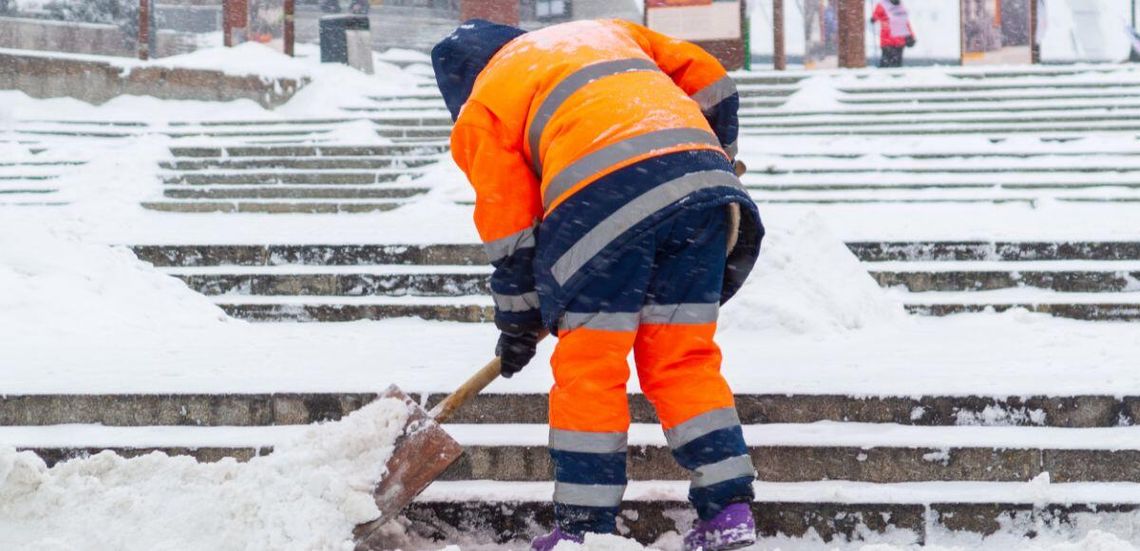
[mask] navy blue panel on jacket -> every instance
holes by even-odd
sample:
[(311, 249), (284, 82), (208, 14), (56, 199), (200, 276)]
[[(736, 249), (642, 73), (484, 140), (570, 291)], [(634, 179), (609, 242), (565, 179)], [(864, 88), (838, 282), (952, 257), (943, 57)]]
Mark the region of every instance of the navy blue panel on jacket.
[(737, 143), (739, 131), (739, 125), (738, 114), (740, 101), (738, 93), (726, 98), (705, 113), (707, 119), (721, 144), (730, 155), (735, 158), (737, 153)]
[(630, 245), (682, 210), (711, 208), (734, 203), (740, 204), (741, 224), (736, 247), (728, 258), (720, 302), (726, 302), (739, 290), (757, 260), (764, 231), (757, 208), (748, 194), (733, 177), (720, 179), (734, 184), (700, 188), (648, 213), (637, 213), (641, 218), (625, 232), (616, 236), (579, 268), (570, 273), (557, 273), (560, 259), (590, 236), (582, 234), (597, 227), (639, 198), (692, 175), (722, 172), (732, 175), (732, 168), (722, 153), (709, 150), (693, 150), (672, 153), (644, 160), (609, 174), (579, 190), (554, 209), (541, 223), (538, 239), (535, 280), (538, 288), (544, 325), (553, 332), (566, 307), (589, 281), (599, 277), (611, 280), (616, 287), (622, 285), (621, 278), (608, 273), (607, 269)]
[(438, 86), (441, 91), (453, 121), (457, 119), (460, 111), (471, 95), (476, 79), (494, 55), (507, 43), (526, 32), (521, 29), (478, 19), (473, 19), (464, 23), (434, 47), (431, 54)]

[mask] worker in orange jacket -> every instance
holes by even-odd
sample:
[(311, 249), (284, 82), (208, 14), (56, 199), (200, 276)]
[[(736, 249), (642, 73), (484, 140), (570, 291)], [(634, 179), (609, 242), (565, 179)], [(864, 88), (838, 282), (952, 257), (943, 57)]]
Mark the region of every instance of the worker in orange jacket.
[(739, 289), (754, 265), (764, 233), (756, 207), (734, 173), (739, 99), (734, 83), (717, 60), (698, 47), (626, 21), (576, 21), (532, 32), (473, 19), (439, 43), (432, 52), (437, 81), (455, 123), (451, 138), (453, 157), (476, 190), (475, 222), (494, 270), (491, 285), (500, 337), (497, 349), (506, 378), (522, 369), (532, 358), (544, 328), (559, 338), (552, 360), (555, 383), (550, 394), (550, 450), (555, 468), (555, 531), (534, 541), (533, 549), (546, 551), (561, 541), (581, 541), (585, 533), (611, 533), (626, 484), (627, 433), (630, 423), (627, 395), (628, 355), (633, 350), (642, 390), (655, 407), (676, 460), (693, 473), (689, 497), (700, 519), (685, 539), (688, 549), (733, 549), (755, 541), (755, 530), (750, 505), (755, 472), (744, 441), (731, 390), (720, 373), (721, 353), (713, 339), (719, 307)]

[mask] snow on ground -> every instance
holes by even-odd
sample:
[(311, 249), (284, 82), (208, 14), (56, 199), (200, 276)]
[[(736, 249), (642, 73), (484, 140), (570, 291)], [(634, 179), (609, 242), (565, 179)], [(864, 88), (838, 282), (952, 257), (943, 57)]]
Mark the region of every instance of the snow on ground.
[[(2, 392), (154, 392), (371, 390), (395, 382), (411, 390), (449, 391), (456, 376), (484, 363), (496, 336), (490, 326), (399, 320), (337, 324), (254, 324), (220, 321), (210, 302), (105, 244), (302, 243), (471, 243), (478, 240), (471, 221), (470, 188), (445, 154), (423, 179), (433, 190), (425, 197), (392, 212), (349, 216), (297, 215), (166, 214), (143, 210), (137, 202), (159, 196), (158, 162), (169, 159), (170, 138), (150, 135), (105, 142), (56, 143), (43, 155), (92, 160), (57, 180), (73, 204), (67, 207), (7, 209), (0, 218), (0, 275), (19, 292), (0, 299), (20, 316), (0, 316)], [(769, 234), (757, 271), (738, 297), (723, 310), (720, 338), (726, 353), (725, 370), (739, 392), (1017, 395), (1052, 392), (1126, 394), (1140, 392), (1140, 376), (1134, 368), (1139, 328), (1132, 324), (1089, 324), (1022, 312), (930, 319), (906, 317), (842, 246), (841, 239), (1138, 239), (1140, 234), (1131, 206), (1042, 202), (1032, 205), (765, 205), (761, 208)], [(195, 121), (344, 116), (337, 106), (359, 104), (369, 95), (410, 89), (423, 80), (381, 63), (374, 77), (341, 66), (317, 64), (314, 52), (301, 49), (301, 59), (314, 81), (282, 108), (270, 112), (250, 102), (175, 102), (144, 98), (119, 98), (98, 107), (67, 99), (34, 100), (15, 92), (0, 92), (0, 121), (39, 119)], [(1014, 137), (998, 145), (982, 138), (897, 138), (883, 151), (883, 141), (858, 138), (744, 138), (741, 154), (760, 174), (755, 181), (764, 182), (763, 168), (842, 162), (780, 159), (777, 154), (816, 151), (864, 153), (873, 164), (877, 155), (933, 151), (998, 152), (1135, 151), (1133, 139), (1105, 137), (1061, 144)], [(497, 392), (531, 392), (549, 389), (548, 342), (533, 365), (518, 377), (492, 386)], [(810, 108), (849, 78), (820, 76), (810, 80), (800, 106)], [(359, 124), (348, 123), (338, 144), (364, 137)], [(6, 142), (2, 152), (21, 158), (31, 156), (26, 146)], [(913, 78), (934, 82), (947, 77), (939, 70), (921, 70)], [(1032, 162), (1082, 164), (1089, 161), (1060, 156)], [(894, 78), (864, 74), (860, 85)], [(971, 158), (971, 167), (998, 162)]]
[(280, 549), (285, 550), (352, 550), (352, 528), (379, 516), (371, 495), (408, 415), (402, 401), (378, 401), (337, 422), (314, 426), (296, 439), (278, 446), (272, 454), (243, 463), (229, 460), (203, 465), (189, 458), (173, 458), (157, 453), (128, 460), (107, 452), (85, 459), (68, 461), (48, 469), (36, 455), (0, 446), (0, 548), (36, 550), (86, 549), (151, 550), (165, 549), (208, 550)]
[[(390, 213), (348, 216), (169, 215), (142, 210), (137, 201), (158, 195), (157, 162), (169, 158), (167, 138), (147, 136), (106, 143), (57, 144), (47, 153), (92, 161), (59, 180), (73, 204), (53, 209), (5, 209), (0, 217), (0, 369), (0, 393), (375, 391), (393, 382), (414, 391), (444, 391), (490, 356), (496, 334), (492, 326), (400, 320), (338, 324), (252, 324), (224, 319), (210, 301), (109, 244), (238, 243), (392, 243), (475, 242), (470, 207), (457, 204), (471, 193), (450, 161), (428, 169), (429, 196)], [(906, 317), (843, 246), (842, 240), (881, 238), (1139, 238), (1133, 214), (1119, 206), (1042, 204), (1032, 206), (763, 206), (769, 236), (755, 275), (723, 313), (719, 339), (726, 354), (725, 371), (737, 392), (881, 395), (939, 395), (1134, 394), (1140, 391), (1140, 373), (1135, 368), (1140, 328), (1133, 324), (1075, 322), (1020, 312), (925, 319)], [(47, 469), (30, 455), (0, 449), (0, 547), (57, 549), (84, 545), (123, 549), (123, 530), (107, 530), (110, 521), (138, 524), (139, 548), (344, 548), (350, 527), (375, 513), (363, 490), (375, 480), (386, 453), (398, 416), (382, 405), (315, 431), (269, 456), (242, 466), (229, 461), (208, 466), (154, 455), (129, 461), (103, 455)], [(375, 78), (342, 67), (316, 65), (309, 51), (300, 61), (314, 81), (284, 107), (269, 112), (250, 102), (165, 102), (148, 98), (120, 98), (97, 108), (71, 100), (33, 100), (14, 92), (0, 92), (0, 123), (41, 118), (189, 121), (341, 116), (340, 106), (360, 104), (368, 95), (408, 89), (423, 80), (380, 63)], [(1046, 533), (1032, 542), (1003, 535), (983, 542), (945, 534), (932, 549), (1133, 550), (1133, 545), (1106, 532), (1090, 529), (1086, 535)], [(777, 140), (745, 137), (742, 157), (759, 165), (787, 162), (767, 155), (804, 149), (877, 153), (882, 143), (853, 138)], [(896, 140), (897, 151), (1071, 148), (1016, 139), (1000, 145), (969, 138)], [(888, 536), (871, 544), (825, 545), (817, 539), (766, 539), (757, 549), (859, 549), (889, 551), (913, 548), (905, 535)], [(492, 384), (493, 392), (542, 392), (550, 386), (548, 341), (532, 365), (517, 377)], [(792, 108), (826, 107), (838, 79), (813, 79)], [(617, 538), (597, 538), (583, 549), (641, 549)], [(364, 128), (353, 122), (337, 130), (338, 144), (366, 138)], [(0, 150), (6, 159), (31, 157), (29, 148), (8, 142)], [(946, 76), (930, 70), (914, 78), (934, 83)], [(672, 550), (679, 544), (673, 535), (657, 545)], [(438, 549), (440, 545), (421, 541), (410, 548)], [(463, 542), (447, 549), (479, 549)], [(911, 438), (891, 432), (881, 439)]]

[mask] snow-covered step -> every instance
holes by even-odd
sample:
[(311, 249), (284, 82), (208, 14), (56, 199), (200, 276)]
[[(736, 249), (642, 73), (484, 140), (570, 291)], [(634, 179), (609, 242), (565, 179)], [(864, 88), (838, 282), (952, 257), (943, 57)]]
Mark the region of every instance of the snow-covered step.
[(380, 212), (394, 209), (405, 203), (397, 200), (356, 200), (342, 199), (324, 200), (316, 199), (294, 200), (283, 200), (264, 199), (244, 201), (199, 200), (172, 200), (143, 202), (142, 206), (149, 210), (176, 213), (245, 213), (268, 214), (343, 214)]
[(443, 296), (458, 297), (489, 294), (489, 269), (470, 267), (347, 266), (343, 267), (312, 267), (308, 270), (299, 270), (293, 266), (237, 269), (215, 268), (168, 269), (164, 271), (181, 279), (193, 290), (206, 295), (317, 296)]
[(745, 85), (771, 85), (776, 86), (797, 84), (813, 75), (809, 73), (773, 72), (750, 71), (738, 71), (730, 74), (738, 84)]
[(739, 114), (743, 118), (750, 118), (755, 115), (762, 115), (767, 118), (797, 118), (805, 116), (888, 116), (979, 113), (1030, 113), (1063, 109), (1067, 111), (1099, 111), (1132, 110), (1140, 107), (1140, 103), (1131, 98), (1112, 100), (1099, 99), (1091, 100), (1077, 98), (1069, 100), (1048, 99), (1044, 100), (1024, 100), (1012, 103), (1000, 103), (989, 101), (962, 101), (950, 103), (937, 103), (931, 102), (915, 105), (911, 105), (906, 102), (899, 102), (895, 104), (871, 104), (849, 107), (845, 109), (815, 110), (759, 110), (741, 109)]
[(888, 241), (882, 242), (868, 241), (847, 243), (848, 248), (863, 262), (906, 261), (1122, 261), (1140, 261), (1140, 241), (1099, 241)]
[[(922, 426), (1036, 426), (1094, 428), (1128, 426), (1140, 421), (1140, 396), (1074, 395), (1042, 396), (934, 395), (915, 396), (818, 394), (741, 394), (735, 396), (739, 416), (745, 424), (838, 422), (881, 423)], [(373, 400), (378, 394), (364, 392), (290, 393), (230, 393), (221, 391), (211, 394), (7, 394), (0, 397), (0, 426), (91, 424), (115, 426), (257, 426), (292, 425), (339, 419)], [(481, 393), (457, 412), (452, 422), (464, 424), (546, 424), (549, 400), (546, 392), (529, 390), (511, 394)], [(629, 395), (631, 417), (635, 423), (655, 423), (657, 419), (652, 407), (642, 394)], [(415, 387), (403, 388), (419, 402), (432, 407), (445, 397), (439, 393), (419, 393)]]
[(321, 199), (406, 199), (428, 192), (428, 188), (416, 187), (370, 186), (366, 187), (348, 186), (277, 185), (269, 187), (252, 187), (248, 185), (200, 185), (193, 187), (168, 187), (163, 190), (163, 196), (172, 199), (198, 199), (213, 200), (236, 199), (293, 199), (298, 200)]
[(1134, 292), (1105, 293), (1101, 292), (1059, 292), (1041, 289), (1023, 288), (978, 291), (946, 291), (913, 293), (897, 292), (897, 297), (912, 314), (939, 316), (988, 311), (999, 312), (1020, 309), (1067, 318), (1092, 321), (1140, 321), (1140, 293)]
[(445, 149), (437, 147), (413, 145), (354, 145), (302, 145), (280, 146), (265, 145), (257, 146), (236, 145), (225, 147), (191, 146), (172, 147), (171, 152), (175, 157), (196, 158), (243, 157), (277, 157), (372, 156), (432, 155), (442, 153)]
[[(989, 535), (1002, 529), (1014, 536), (1034, 536), (1049, 532), (1080, 532), (1093, 526), (1130, 535), (1133, 515), (1140, 508), (1135, 497), (1140, 490), (1136, 484), (1099, 483), (1049, 484), (1044, 481), (1025, 483), (934, 482), (896, 484), (833, 482), (755, 483), (756, 501), (752, 505), (761, 537), (818, 537), (820, 542), (860, 541), (890, 531), (889, 541), (898, 545), (938, 544), (960, 532)], [(478, 544), (524, 546), (528, 540), (549, 529), (553, 517), (549, 501), (554, 489), (550, 482), (434, 482), (405, 512), (412, 531), (424, 537), (446, 539), (458, 533)], [(647, 544), (666, 542), (688, 529), (695, 516), (686, 500), (688, 483), (675, 481), (633, 481), (627, 489), (619, 523), (621, 534)]]
[(318, 243), (309, 244), (299, 243), (266, 244), (136, 245), (130, 247), (140, 259), (160, 267), (225, 266), (229, 265), (250, 266), (307, 265), (317, 266), (402, 265), (487, 266), (487, 260), (481, 244), (468, 243), (450, 244), (394, 244), (390, 243), (368, 244), (352, 243), (348, 244)]
[(392, 296), (283, 296), (228, 295), (213, 297), (215, 303), (230, 316), (251, 321), (274, 322), (342, 322), (366, 320), (378, 320), (409, 317), (435, 321), (451, 321), (473, 323), (481, 323), (493, 320), (494, 310), (490, 295), (449, 296), (445, 297), (419, 296), (412, 297)]
[(772, 128), (767, 125), (753, 127), (745, 126), (741, 128), (741, 136), (836, 135), (905, 136), (956, 135), (982, 134), (997, 137), (1005, 135), (1040, 134), (1054, 138), (1078, 137), (1090, 133), (1130, 133), (1140, 131), (1140, 120), (1123, 119), (1118, 120), (1084, 122), (1080, 120), (1068, 121), (1025, 123), (991, 123), (982, 121), (975, 123), (935, 123), (881, 124), (849, 127), (821, 124), (791, 128)]
[(1105, 78), (1094, 81), (1086, 80), (1070, 81), (1063, 79), (1013, 79), (1001, 81), (996, 79), (984, 79), (973, 81), (962, 81), (951, 84), (918, 85), (906, 83), (894, 86), (872, 85), (842, 86), (837, 89), (842, 93), (852, 95), (903, 94), (916, 95), (935, 93), (950, 93), (967, 94), (979, 92), (1000, 92), (1031, 90), (1036, 91), (1077, 90), (1093, 92), (1103, 90), (1140, 90), (1140, 80), (1133, 75), (1131, 79), (1113, 78)]
[(413, 178), (425, 174), (422, 170), (395, 168), (363, 171), (336, 169), (310, 171), (289, 169), (273, 170), (247, 170), (225, 171), (218, 170), (181, 172), (163, 175), (164, 184), (203, 185), (264, 185), (269, 184), (320, 185), (357, 185), (378, 184)]
[(774, 109), (783, 106), (787, 100), (783, 98), (777, 99), (757, 97), (740, 98), (740, 108), (743, 109), (757, 110)]
[[(1058, 483), (1103, 482), (1140, 482), (1140, 428), (1069, 429), (1013, 427), (912, 427), (892, 424), (825, 423), (745, 425), (742, 430), (760, 481), (788, 483), (839, 480), (883, 484), (938, 481), (1029, 482), (1043, 475)], [(128, 450), (132, 452), (207, 449), (257, 454), (305, 429), (304, 425), (258, 427), (109, 427), (95, 425), (23, 426), (0, 427), (0, 442), (22, 449), (55, 450), (54, 455), (71, 456), (99, 449)], [(464, 447), (464, 455), (441, 476), (440, 481), (490, 481), (539, 482), (552, 480), (552, 467), (547, 447), (548, 429), (545, 425), (448, 425), (445, 430)], [(628, 473), (631, 480), (688, 480), (689, 474), (675, 463), (659, 425), (636, 424), (630, 428)]]
[(224, 171), (270, 169), (299, 170), (373, 170), (423, 167), (439, 161), (439, 156), (393, 156), (335, 156), (301, 157), (227, 158), (223, 157), (191, 160), (181, 159), (161, 163), (160, 167), (167, 170), (190, 171), (224, 170)]
[(894, 162), (903, 162), (936, 161), (976, 159), (1023, 162), (1044, 160), (1050, 162), (1069, 158), (1081, 163), (1090, 157), (1106, 161), (1116, 159), (1126, 161), (1140, 156), (1140, 149), (1134, 148), (1134, 141), (1130, 137), (1127, 141), (1131, 146), (1120, 149), (1110, 149), (1106, 146), (1093, 149), (1084, 149), (1076, 146), (1080, 141), (1067, 143), (1064, 150), (1055, 149), (1030, 151), (1023, 149), (1009, 149), (995, 150), (992, 145), (988, 151), (968, 147), (956, 148), (946, 148), (936, 151), (901, 151), (897, 152), (885, 151), (801, 151), (743, 150), (743, 158), (777, 159), (781, 161), (828, 162), (869, 162), (883, 159)]
[(869, 188), (809, 190), (778, 190), (750, 188), (753, 199), (760, 204), (879, 204), (936, 203), (961, 204), (981, 203), (1004, 204), (1017, 203), (1031, 205), (1044, 201), (1055, 201), (1063, 203), (1130, 203), (1140, 201), (1140, 194), (1136, 190), (1112, 187), (1107, 184), (1101, 188), (1056, 189), (1038, 188), (1025, 190), (1005, 189), (998, 187), (979, 189), (964, 188), (960, 186), (936, 187), (913, 186), (896, 188)]
[(964, 102), (971, 102), (1008, 105), (1015, 105), (1029, 101), (1069, 101), (1078, 100), (1099, 101), (1128, 100), (1135, 99), (1137, 93), (1133, 90), (1115, 91), (1085, 91), (1079, 90), (1053, 91), (1046, 89), (1040, 90), (1010, 90), (1002, 92), (991, 91), (978, 93), (948, 92), (937, 92), (925, 94), (887, 93), (856, 95), (849, 94), (838, 97), (838, 103), (856, 106), (899, 104), (925, 105), (930, 104), (956, 104)]
[(911, 292), (980, 291), (1027, 287), (1051, 290), (1059, 292), (1100, 293), (1140, 292), (1140, 262), (1133, 261), (1127, 262), (1064, 261), (1058, 262), (898, 262), (878, 263), (868, 266), (871, 275), (884, 287), (901, 287)]
[(854, 115), (836, 114), (768, 117), (764, 115), (754, 115), (740, 118), (741, 128), (767, 127), (774, 128), (840, 127), (873, 127), (893, 125), (902, 133), (908, 126), (937, 124), (956, 125), (969, 125), (973, 124), (1039, 126), (1057, 123), (1113, 123), (1120, 124), (1140, 120), (1140, 110), (1133, 109), (1106, 110), (1102, 113), (1044, 110), (1028, 113), (1011, 114), (1002, 112), (946, 113), (895, 115), (882, 114), (866, 115)]

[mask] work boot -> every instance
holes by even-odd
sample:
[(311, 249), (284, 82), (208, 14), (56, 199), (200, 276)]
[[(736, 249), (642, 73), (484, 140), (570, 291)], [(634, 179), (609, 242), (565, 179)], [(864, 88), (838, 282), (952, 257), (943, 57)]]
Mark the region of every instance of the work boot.
[(564, 542), (582, 543), (585, 538), (581, 535), (576, 535), (565, 533), (561, 529), (556, 527), (552, 532), (544, 536), (538, 537), (531, 542), (531, 551), (550, 551), (556, 547), (559, 543)]
[(745, 503), (733, 503), (721, 510), (714, 518), (707, 520), (699, 520), (689, 532), (684, 536), (684, 550), (689, 551), (725, 551), (738, 549), (752, 545), (756, 542), (756, 533), (755, 522), (749, 504)]

